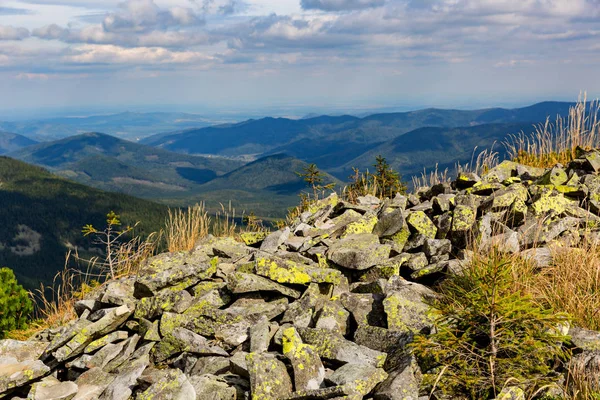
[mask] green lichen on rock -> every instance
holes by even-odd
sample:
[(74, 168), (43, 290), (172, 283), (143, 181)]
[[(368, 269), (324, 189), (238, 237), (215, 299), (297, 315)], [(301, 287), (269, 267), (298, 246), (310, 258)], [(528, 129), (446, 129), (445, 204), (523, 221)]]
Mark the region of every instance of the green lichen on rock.
[(292, 383), (284, 364), (273, 356), (265, 353), (250, 353), (246, 355), (246, 362), (250, 378), (251, 392), (251, 400), (279, 400), (292, 393)]
[(416, 293), (406, 292), (394, 292), (387, 296), (383, 303), (384, 309), (387, 316), (388, 329), (394, 331), (412, 332), (415, 333), (421, 332), (423, 329), (431, 327), (433, 322), (429, 306), (425, 302), (423, 298)]
[(249, 246), (262, 242), (268, 235), (268, 232), (244, 232), (240, 234), (240, 237), (245, 244)]
[(468, 232), (473, 226), (476, 220), (476, 211), (473, 207), (461, 205), (457, 205), (454, 210), (453, 214), (452, 225), (452, 232), (456, 232), (461, 233)]
[(558, 215), (577, 203), (576, 201), (568, 199), (564, 196), (549, 189), (542, 189), (539, 194), (538, 198), (532, 203), (531, 207), (535, 215), (538, 216), (550, 212)]
[(420, 234), (432, 239), (436, 237), (437, 229), (435, 225), (423, 211), (416, 211), (408, 214), (406, 221), (410, 227)]
[(374, 228), (378, 222), (377, 215), (371, 214), (367, 214), (358, 220), (350, 223), (346, 227), (344, 233), (341, 237), (345, 237), (352, 234), (372, 233)]

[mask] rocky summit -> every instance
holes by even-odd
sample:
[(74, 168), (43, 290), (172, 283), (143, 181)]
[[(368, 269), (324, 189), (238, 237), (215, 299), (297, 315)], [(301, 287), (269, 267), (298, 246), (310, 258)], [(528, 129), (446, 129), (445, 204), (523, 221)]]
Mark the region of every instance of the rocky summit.
[[(482, 176), (462, 172), (453, 183), (441, 183), (409, 195), (382, 200), (367, 195), (354, 204), (342, 200), (334, 194), (315, 203), (286, 228), (270, 233), (242, 233), (240, 239), (206, 237), (190, 252), (164, 253), (147, 260), (138, 275), (108, 281), (76, 304), (78, 319), (63, 328), (42, 331), (27, 341), (3, 340), (0, 344), (0, 397), (42, 400), (127, 399), (244, 399), (267, 400), (339, 399), (418, 400), (421, 372), (408, 346), (415, 334), (428, 334), (432, 326), (430, 300), (437, 296), (433, 288), (449, 274), (457, 274), (470, 256), (474, 239), (481, 246), (496, 246), (506, 252), (520, 252), (543, 267), (551, 261), (553, 245), (571, 246), (600, 228), (600, 152), (582, 152), (571, 164), (544, 170), (505, 161)], [(570, 333), (583, 359), (597, 359), (600, 333), (573, 328)]]

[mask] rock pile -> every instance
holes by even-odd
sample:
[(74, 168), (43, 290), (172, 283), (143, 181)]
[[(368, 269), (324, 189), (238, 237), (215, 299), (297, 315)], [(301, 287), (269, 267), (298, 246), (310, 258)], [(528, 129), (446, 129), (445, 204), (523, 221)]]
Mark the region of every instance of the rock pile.
[[(370, 196), (360, 198), (358, 204), (346, 203), (334, 194), (313, 205), (287, 228), (271, 233), (242, 233), (243, 244), (231, 238), (205, 238), (192, 252), (164, 253), (148, 260), (138, 275), (108, 282), (75, 305), (79, 318), (61, 329), (43, 331), (25, 343), (6, 339), (0, 343), (0, 397), (42, 400), (75, 399), (235, 399), (278, 400), (371, 398), (381, 400), (418, 399), (421, 373), (407, 346), (415, 333), (428, 333), (432, 325), (428, 302), (437, 295), (430, 287), (450, 273), (459, 273), (463, 260), (469, 257), (469, 242), (476, 237), (481, 246), (497, 245), (508, 252), (522, 251), (543, 266), (549, 262), (548, 245), (560, 240), (569, 245), (581, 240), (583, 232), (594, 231), (600, 221), (600, 152), (581, 152), (580, 157), (567, 166), (543, 170), (505, 161), (482, 177), (469, 173), (462, 174), (451, 184), (439, 184), (412, 194), (382, 201)], [(578, 329), (580, 341), (593, 359), (599, 334)]]

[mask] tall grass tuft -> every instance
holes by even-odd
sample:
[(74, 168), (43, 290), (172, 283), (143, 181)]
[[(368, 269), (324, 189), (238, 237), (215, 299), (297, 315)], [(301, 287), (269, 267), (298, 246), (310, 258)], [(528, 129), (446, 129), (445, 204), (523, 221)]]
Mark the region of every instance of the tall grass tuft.
[(452, 179), (450, 178), (448, 169), (441, 171), (437, 163), (436, 164), (434, 170), (428, 172), (425, 168), (420, 176), (416, 175), (412, 177), (412, 187), (414, 191), (418, 191), (419, 189), (426, 188), (442, 183), (450, 183)]
[(526, 134), (522, 132), (516, 135), (511, 135), (505, 144), (508, 154), (514, 161), (535, 167), (548, 168), (560, 163), (565, 164), (576, 158), (577, 148), (590, 149), (600, 147), (600, 104), (598, 100), (588, 103), (586, 94), (579, 95), (578, 103), (570, 108), (568, 117), (557, 116), (556, 120), (553, 124), (549, 118), (543, 123), (536, 125), (534, 134)]
[(236, 212), (232, 205), (231, 200), (228, 204), (227, 209), (221, 202), (220, 205), (221, 209), (216, 212), (214, 222), (212, 226), (212, 235), (219, 237), (231, 237), (235, 236), (237, 225), (235, 221)]
[(549, 266), (545, 267), (532, 277), (529, 289), (536, 298), (554, 309), (566, 312), (570, 315), (576, 325), (593, 330), (600, 330), (600, 244), (595, 241), (582, 243), (576, 248), (556, 246), (552, 248), (552, 262)]
[(205, 204), (202, 202), (190, 207), (185, 210), (181, 209), (169, 210), (166, 223), (165, 236), (168, 252), (182, 251), (191, 251), (198, 240), (208, 235), (211, 220), (205, 208)]

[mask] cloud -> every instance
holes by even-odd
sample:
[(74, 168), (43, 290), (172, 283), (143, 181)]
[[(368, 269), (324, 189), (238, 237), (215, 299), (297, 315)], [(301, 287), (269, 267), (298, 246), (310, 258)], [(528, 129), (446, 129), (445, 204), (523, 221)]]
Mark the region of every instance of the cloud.
[(49, 75), (41, 73), (20, 73), (16, 75), (15, 74), (15, 78), (20, 80), (37, 81), (44, 81), (49, 79)]
[(32, 14), (32, 11), (30, 10), (20, 8), (6, 7), (0, 6), (0, 16), (3, 15), (25, 15)]
[(385, 0), (301, 0), (301, 7), (306, 10), (317, 9), (315, 10), (332, 11), (340, 11), (357, 10), (378, 7), (385, 5)]
[(0, 40), (22, 40), (27, 38), (31, 35), (28, 29), (20, 27), (6, 26), (0, 25)]
[(163, 48), (155, 47), (145, 47), (127, 48), (111, 45), (82, 45), (71, 50), (72, 54), (64, 56), (65, 61), (78, 64), (132, 64), (136, 65), (145, 64), (149, 65), (156, 64), (181, 64), (203, 62), (211, 61), (213, 58), (205, 55), (199, 52), (189, 51), (171, 51)]
[(107, 15), (102, 22), (102, 26), (106, 32), (146, 32), (157, 29), (161, 30), (199, 25), (203, 24), (204, 20), (194, 12), (191, 8), (181, 7), (173, 7), (166, 9), (162, 9), (157, 6), (153, 0), (130, 0), (121, 4), (118, 12)]

